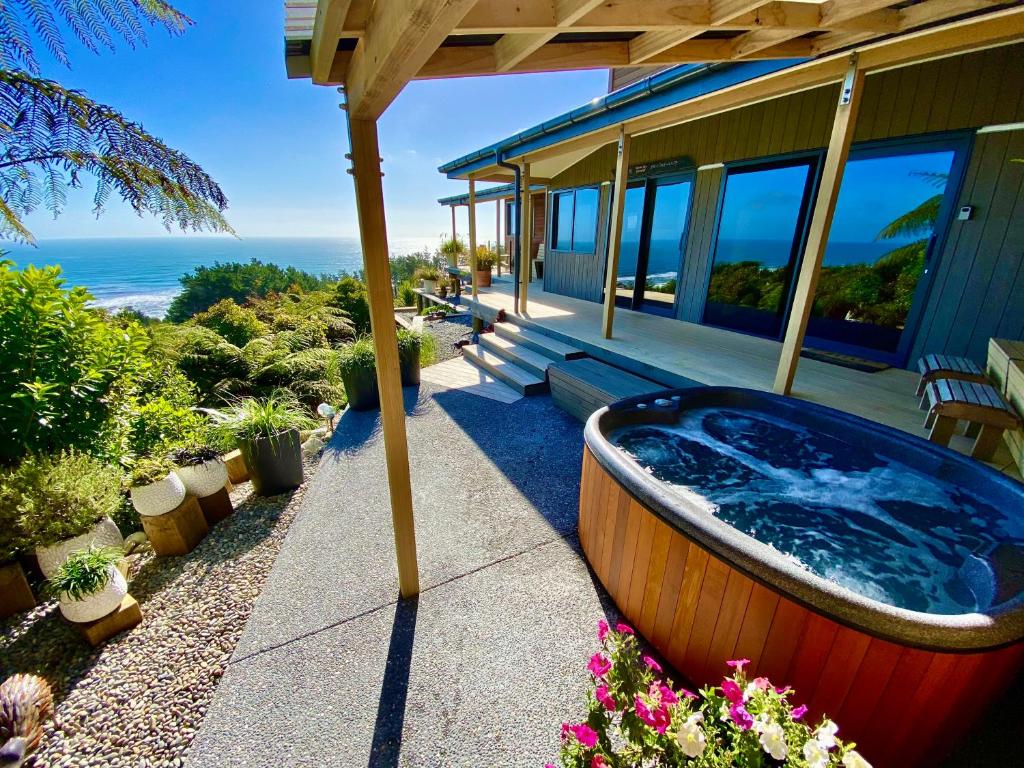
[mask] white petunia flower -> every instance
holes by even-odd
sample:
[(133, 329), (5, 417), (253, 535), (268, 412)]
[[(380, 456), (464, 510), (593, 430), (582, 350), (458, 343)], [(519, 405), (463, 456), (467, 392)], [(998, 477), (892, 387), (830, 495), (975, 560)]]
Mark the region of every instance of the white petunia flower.
[(851, 750), (844, 755), (842, 759), (842, 765), (846, 768), (872, 768), (871, 764), (861, 756), (858, 752)]
[(835, 735), (838, 731), (838, 726), (830, 720), (825, 720), (815, 733), (814, 739), (825, 749), (828, 750), (834, 748), (836, 745)]
[(688, 718), (680, 727), (676, 735), (677, 740), (682, 751), (689, 758), (695, 758), (702, 754), (706, 747), (706, 737), (701, 726), (703, 718), (702, 713), (696, 713)]
[(805, 744), (803, 748), (804, 757), (808, 764), (809, 768), (827, 768), (829, 762), (830, 756), (827, 748), (823, 746), (820, 742), (814, 739), (810, 739)]
[(776, 760), (781, 761), (786, 759), (788, 752), (788, 746), (785, 740), (785, 735), (782, 727), (777, 723), (770, 723), (763, 728), (759, 740), (764, 750), (768, 753)]

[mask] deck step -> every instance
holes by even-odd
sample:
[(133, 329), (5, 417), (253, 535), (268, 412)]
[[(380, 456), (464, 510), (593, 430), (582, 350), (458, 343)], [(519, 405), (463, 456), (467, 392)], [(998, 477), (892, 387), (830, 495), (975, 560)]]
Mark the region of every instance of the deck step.
[(531, 395), (546, 391), (547, 385), (545, 378), (521, 367), (479, 345), (468, 345), (463, 348), (463, 357), (471, 363), (482, 370), (507, 384), (522, 395)]
[(547, 369), (555, 360), (530, 348), (512, 341), (495, 333), (480, 334), (480, 346), (486, 349), (541, 378), (546, 378)]
[(556, 362), (549, 370), (549, 379), (552, 397), (555, 404), (585, 423), (593, 412), (618, 400), (633, 396), (653, 393), (666, 389), (663, 385), (634, 375), (615, 367), (590, 358), (577, 360)]
[(554, 360), (567, 360), (585, 357), (585, 352), (539, 332), (526, 329), (509, 322), (494, 323), (496, 334), (511, 341), (534, 350)]

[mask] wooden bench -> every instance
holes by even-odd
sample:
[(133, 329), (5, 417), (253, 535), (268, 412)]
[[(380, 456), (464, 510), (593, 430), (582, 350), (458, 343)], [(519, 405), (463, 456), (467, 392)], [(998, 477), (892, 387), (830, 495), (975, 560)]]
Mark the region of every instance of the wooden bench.
[(970, 358), (936, 354), (929, 354), (922, 357), (918, 362), (918, 369), (921, 375), (916, 395), (921, 399), (921, 409), (925, 408), (926, 402), (924, 395), (927, 384), (938, 379), (948, 379), (961, 380), (983, 384), (987, 383), (986, 373)]
[(996, 451), (1004, 430), (1017, 428), (1021, 421), (992, 385), (954, 379), (938, 379), (927, 384), (925, 395), (930, 409), (925, 425), (930, 429), (929, 440), (947, 447), (960, 419), (969, 422), (967, 436), (977, 436), (970, 456), (983, 460), (990, 460)]
[(591, 358), (578, 359), (558, 361), (548, 367), (548, 377), (552, 398), (557, 406), (584, 422), (597, 410), (618, 400), (628, 397), (656, 392), (667, 388), (662, 385)]

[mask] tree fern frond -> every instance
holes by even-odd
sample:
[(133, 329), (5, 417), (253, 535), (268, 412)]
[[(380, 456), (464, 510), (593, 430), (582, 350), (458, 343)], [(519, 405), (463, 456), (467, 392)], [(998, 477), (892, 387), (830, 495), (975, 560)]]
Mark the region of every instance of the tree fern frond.
[(17, 214), (10, 208), (5, 200), (0, 195), (0, 239), (7, 239), (27, 243), (33, 243), (36, 241), (30, 231), (25, 228)]
[(70, 64), (61, 34), (55, 18), (51, 9), (49, 0), (18, 0), (31, 25), (43, 40), (54, 59), (64, 66), (69, 66)]
[(32, 72), (38, 71), (38, 64), (35, 57), (28, 31), (13, 7), (4, 0), (0, 0), (0, 66), (7, 68), (15, 68), (19, 65)]
[(58, 11), (79, 41), (91, 51), (98, 54), (98, 49), (88, 30), (87, 26), (79, 16), (77, 12), (76, 3), (72, 0), (53, 0), (56, 6)]
[(105, 26), (100, 21), (96, 13), (90, 0), (76, 0), (75, 7), (79, 18), (94, 40), (111, 50), (115, 50), (114, 44), (109, 35)]
[(928, 199), (888, 224), (876, 235), (876, 240), (896, 239), (902, 237), (915, 237), (931, 232), (937, 220), (944, 195), (940, 193)]
[[(122, 10), (114, 0), (93, 0), (99, 13), (109, 26), (126, 41), (133, 50), (136, 46), (136, 34), (129, 26), (123, 14)], [(141, 31), (141, 24), (138, 29)]]

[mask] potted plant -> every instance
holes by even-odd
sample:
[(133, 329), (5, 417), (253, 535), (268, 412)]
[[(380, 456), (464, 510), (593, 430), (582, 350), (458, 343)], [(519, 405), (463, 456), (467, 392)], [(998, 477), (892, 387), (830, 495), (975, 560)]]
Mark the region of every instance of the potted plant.
[(122, 475), (119, 469), (79, 452), (67, 451), (56, 456), (29, 455), (16, 467), (6, 472), (0, 485), (0, 506), (14, 510), (19, 521), (26, 546), (34, 546), (39, 566), (44, 576), (49, 578), (72, 551), (83, 549), (91, 545), (121, 547), (124, 539), (112, 518), (120, 509), (123, 498), (121, 490)]
[(485, 246), (480, 246), (477, 251), (475, 277), (477, 287), (491, 287), (492, 283), (492, 271), (497, 259), (495, 252)]
[(221, 428), (234, 437), (249, 469), (255, 492), (262, 496), (276, 495), (292, 490), (302, 484), (304, 477), (301, 446), (300, 430), (315, 427), (316, 423), (294, 396), (286, 392), (278, 391), (263, 399), (245, 398), (224, 414), (220, 414)]
[(436, 294), (441, 298), (446, 298), (448, 294), (449, 288), (448, 284), (443, 281), (437, 285), (436, 290)]
[(208, 446), (189, 446), (177, 449), (171, 453), (170, 458), (176, 467), (176, 473), (184, 485), (186, 492), (201, 499), (213, 495), (225, 487), (228, 481), (228, 470), (218, 450)]
[(379, 393), (376, 375), (374, 346), (370, 337), (363, 337), (342, 349), (339, 358), (339, 369), (349, 406), (355, 410), (368, 410), (379, 406)]
[(140, 515), (155, 517), (168, 513), (175, 509), (186, 499), (186, 489), (184, 483), (175, 471), (174, 465), (168, 458), (141, 458), (131, 469), (129, 480), (129, 493), (133, 506)]
[(401, 379), (402, 386), (411, 386), (420, 384), (422, 334), (401, 328), (397, 332), (397, 338)]
[(434, 293), (436, 288), (436, 284), (440, 279), (441, 275), (439, 269), (433, 265), (425, 265), (418, 268), (414, 274), (414, 278), (420, 280), (421, 290), (427, 293)]
[(50, 578), (47, 584), (47, 593), (59, 600), (59, 609), (68, 620), (77, 623), (89, 623), (108, 615), (117, 609), (128, 592), (127, 581), (116, 565), (123, 555), (121, 550), (109, 547), (101, 548), (91, 546), (86, 549), (73, 552)]

